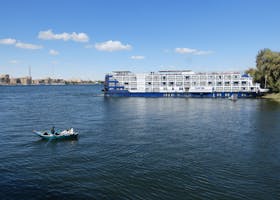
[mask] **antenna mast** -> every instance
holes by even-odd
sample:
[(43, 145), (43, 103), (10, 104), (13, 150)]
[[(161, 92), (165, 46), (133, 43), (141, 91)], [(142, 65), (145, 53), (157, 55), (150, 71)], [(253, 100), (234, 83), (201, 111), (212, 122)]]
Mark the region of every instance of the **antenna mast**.
[(29, 65), (28, 69), (30, 79), (31, 77), (31, 67)]

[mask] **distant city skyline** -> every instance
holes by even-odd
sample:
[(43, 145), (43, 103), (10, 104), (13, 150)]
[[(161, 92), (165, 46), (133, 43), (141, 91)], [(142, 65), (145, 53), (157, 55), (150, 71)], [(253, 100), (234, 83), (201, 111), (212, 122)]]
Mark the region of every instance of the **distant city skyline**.
[(275, 51), (280, 51), (279, 1), (237, 0), (228, 1), (216, 0), (182, 0), (166, 1), (154, 0), (150, 1), (122, 0), (117, 1), (109, 0), (98, 1), (94, 0), (70, 1), (62, 0), (58, 1), (14, 0), (2, 0), (0, 11), (0, 74), (9, 74), (14, 77), (29, 76), (29, 67), (34, 78), (50, 77), (67, 79), (74, 78), (88, 80), (103, 80), (105, 73), (117, 70), (127, 70), (137, 72), (144, 72), (171, 69), (185, 69), (198, 72), (229, 71), (242, 71), (255, 66), (255, 57), (260, 49), (269, 48)]

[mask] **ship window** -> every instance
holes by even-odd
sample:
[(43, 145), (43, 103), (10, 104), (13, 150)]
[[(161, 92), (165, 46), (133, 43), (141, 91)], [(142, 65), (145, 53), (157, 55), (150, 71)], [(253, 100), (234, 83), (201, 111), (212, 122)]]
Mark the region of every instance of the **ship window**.
[(238, 86), (239, 82), (236, 81), (232, 84), (234, 84), (234, 86)]
[(162, 82), (163, 85), (166, 85), (166, 82)]
[(206, 86), (206, 82), (202, 81), (204, 82), (200, 82), (200, 86)]
[(197, 77), (198, 76), (194, 75), (193, 74), (192, 79), (197, 79)]
[(200, 76), (200, 80), (201, 79), (205, 80), (206, 78), (206, 76)]
[(217, 82), (217, 85), (220, 86), (222, 85), (222, 82)]
[(158, 81), (159, 79), (159, 77), (158, 76), (154, 76), (153, 79), (154, 81)]
[(176, 84), (177, 86), (181, 86), (182, 84), (182, 82), (177, 82)]
[(136, 81), (136, 77), (131, 77), (130, 81), (131, 80), (132, 81)]
[(125, 81), (124, 85), (128, 85), (130, 83), (126, 82)]

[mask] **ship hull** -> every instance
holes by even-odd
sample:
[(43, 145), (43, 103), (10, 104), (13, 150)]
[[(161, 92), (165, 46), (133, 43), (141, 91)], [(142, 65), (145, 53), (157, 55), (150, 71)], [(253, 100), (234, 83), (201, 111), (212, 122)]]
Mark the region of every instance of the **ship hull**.
[(170, 93), (150, 92), (135, 92), (123, 91), (121, 92), (117, 91), (115, 92), (105, 92), (104, 95), (108, 97), (149, 97), (153, 98), (162, 97), (170, 97), (179, 98), (177, 97), (186, 98), (227, 98), (233, 95), (234, 94), (236, 94), (238, 98), (255, 98), (259, 96), (261, 96), (262, 95), (258, 93), (242, 92), (223, 92), (203, 93)]

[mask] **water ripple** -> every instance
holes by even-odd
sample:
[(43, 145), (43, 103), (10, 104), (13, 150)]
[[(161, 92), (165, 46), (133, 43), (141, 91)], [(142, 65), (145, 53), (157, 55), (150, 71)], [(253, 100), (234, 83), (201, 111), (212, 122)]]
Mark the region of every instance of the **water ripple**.
[[(234, 103), (225, 99), (121, 98), (104, 98), (101, 93), (102, 86), (39, 86), (37, 87), (0, 87), (0, 132), (1, 136), (0, 145), (0, 169), (1, 173), (0, 186), (0, 199), (189, 199), (280, 199), (280, 136), (279, 131), (280, 105), (256, 99), (241, 100)], [(53, 141), (42, 141), (33, 134), (32, 130), (47, 129), (53, 125), (60, 129), (73, 127), (80, 132), (79, 140)]]

